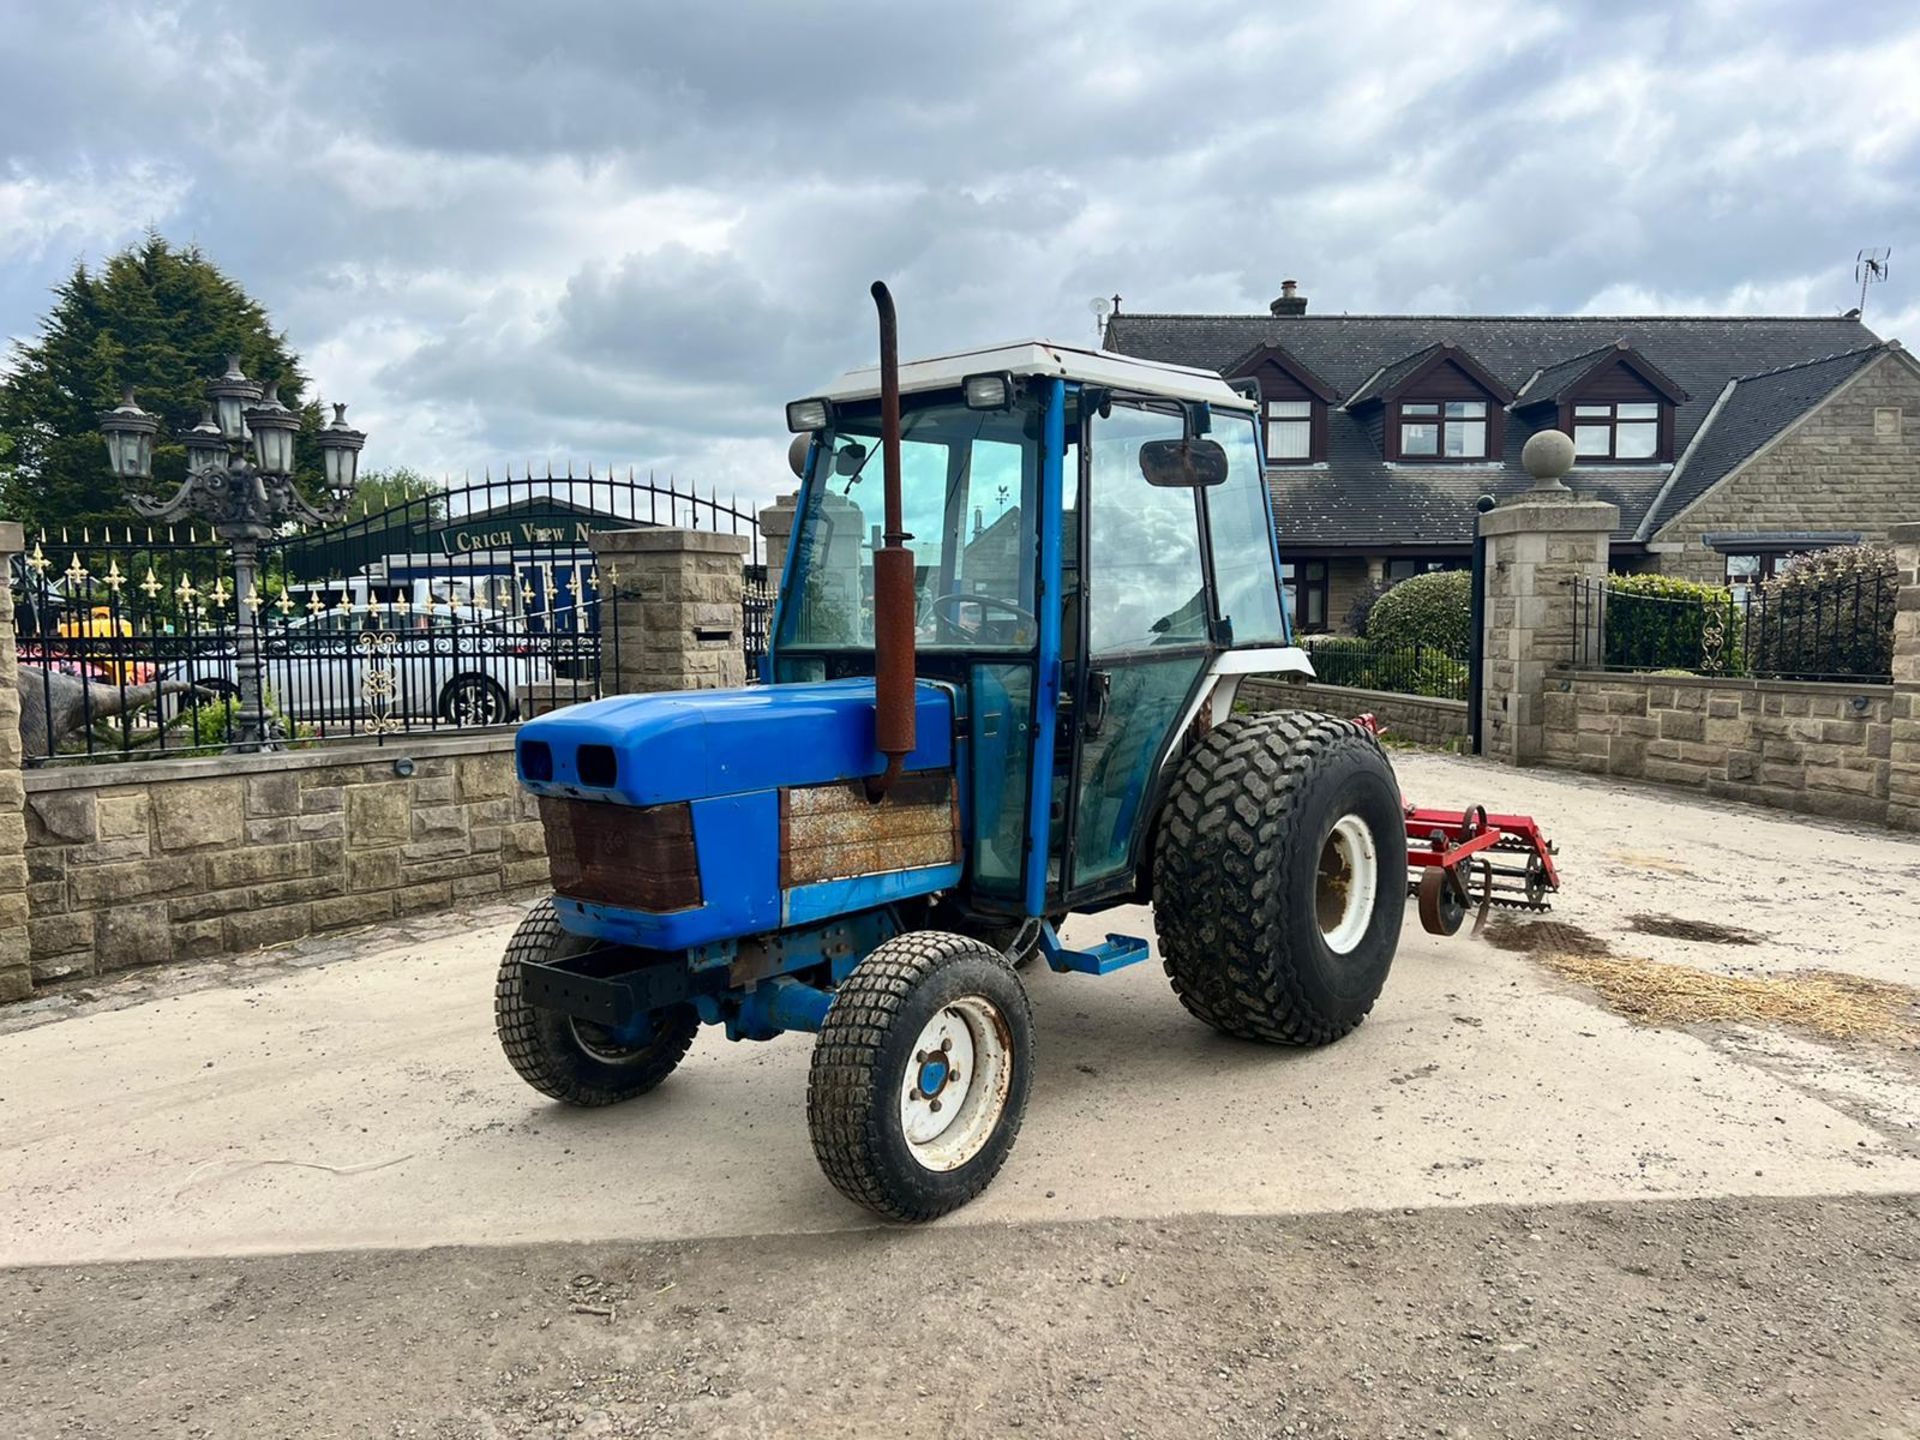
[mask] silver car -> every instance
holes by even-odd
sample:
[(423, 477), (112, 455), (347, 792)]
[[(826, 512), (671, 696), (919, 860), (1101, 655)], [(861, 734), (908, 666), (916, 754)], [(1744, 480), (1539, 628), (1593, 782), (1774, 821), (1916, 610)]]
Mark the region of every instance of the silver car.
[[(260, 662), (268, 709), (295, 723), (314, 724), (333, 720), (422, 721), (465, 726), (501, 725), (516, 718), (519, 689), (551, 683), (553, 673), (545, 655), (555, 643), (572, 639), (532, 633), (521, 618), (470, 604), (438, 604), (432, 607), (341, 606), (276, 622), (264, 619), (259, 632)], [(238, 694), (238, 672), (230, 633), (221, 643), (170, 666), (166, 677), (188, 681), (205, 693)]]

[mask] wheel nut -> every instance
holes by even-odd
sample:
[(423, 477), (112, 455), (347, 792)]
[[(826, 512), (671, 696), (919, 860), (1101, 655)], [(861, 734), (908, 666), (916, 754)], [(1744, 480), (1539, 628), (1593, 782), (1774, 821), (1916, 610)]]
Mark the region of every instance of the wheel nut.
[(929, 1100), (929, 1107), (931, 1111), (936, 1112), (940, 1111), (941, 1107), (941, 1101), (937, 1098), (933, 1098)]
[(941, 1042), (940, 1049), (943, 1054), (951, 1051), (952, 1045), (952, 1041), (950, 1037), (943, 1037)]

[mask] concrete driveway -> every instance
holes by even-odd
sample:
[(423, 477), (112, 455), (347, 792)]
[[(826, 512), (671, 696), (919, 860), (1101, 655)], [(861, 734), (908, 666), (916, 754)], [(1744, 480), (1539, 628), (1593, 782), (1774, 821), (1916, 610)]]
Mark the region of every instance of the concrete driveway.
[[(873, 1222), (831, 1191), (814, 1167), (803, 1112), (809, 1037), (734, 1046), (707, 1032), (680, 1072), (652, 1097), (602, 1112), (571, 1112), (543, 1101), (507, 1070), (491, 1033), (492, 976), (509, 927), (498, 924), (293, 973), (232, 970), (232, 980), (118, 1009), (90, 1008), (0, 1037), (0, 1265), (219, 1254), (571, 1240), (654, 1240), (863, 1229)], [(1410, 915), (1399, 959), (1382, 1001), (1361, 1030), (1327, 1051), (1283, 1052), (1218, 1038), (1179, 1009), (1155, 963), (1105, 979), (1032, 973), (1039, 1067), (1021, 1140), (1000, 1179), (946, 1227), (1200, 1213), (1260, 1215), (1363, 1209), (1754, 1195), (1788, 1196), (1920, 1191), (1920, 1066), (1912, 1049), (1734, 1025), (1687, 1031), (1638, 1025), (1523, 956), (1468, 937), (1426, 937)], [(1559, 841), (1568, 892), (1553, 916), (1629, 953), (1726, 972), (1777, 973), (1819, 966), (1913, 984), (1920, 922), (1920, 842), (1545, 772), (1515, 774), (1461, 759), (1397, 755), (1406, 793), (1422, 802), (1532, 811)], [(1636, 933), (1633, 914), (1738, 924), (1761, 937), (1734, 948)], [(1112, 928), (1151, 934), (1150, 916), (1135, 910), (1075, 922), (1069, 934)]]

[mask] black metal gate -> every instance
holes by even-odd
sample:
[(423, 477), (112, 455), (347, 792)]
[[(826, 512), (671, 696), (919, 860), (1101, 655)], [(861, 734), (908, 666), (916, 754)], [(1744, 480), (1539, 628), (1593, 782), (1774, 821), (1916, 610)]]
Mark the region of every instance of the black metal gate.
[(233, 740), (239, 668), (249, 641), (259, 660), (267, 722), (273, 738), (293, 744), (501, 725), (600, 694), (602, 655), (622, 644), (616, 608), (599, 604), (601, 580), (590, 545), (594, 531), (672, 525), (749, 537), (743, 626), (750, 676), (756, 679), (770, 607), (755, 515), (739, 505), (628, 477), (570, 475), (496, 479), (435, 491), (327, 528), (277, 536), (261, 544), (254, 595), (235, 594), (230, 551), (202, 526), (36, 536), (13, 577), (25, 687), (38, 695), (27, 724), (29, 753), (38, 759), (127, 758), (221, 749)]

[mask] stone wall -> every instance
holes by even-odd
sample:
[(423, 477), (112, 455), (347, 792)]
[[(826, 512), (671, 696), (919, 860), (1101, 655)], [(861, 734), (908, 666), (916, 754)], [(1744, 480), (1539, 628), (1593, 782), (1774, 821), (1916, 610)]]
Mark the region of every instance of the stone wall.
[(535, 891), (548, 885), (547, 861), (534, 799), (515, 784), (510, 735), (493, 734), (373, 747), (35, 770), (25, 774), (25, 903), (32, 979), (38, 983), (147, 964), (244, 950), (478, 898)]
[(1905, 823), (1889, 808), (1895, 692), (1888, 685), (1840, 685), (1575, 672), (1548, 680), (1545, 761), (1586, 771), (1685, 786), (1716, 796), (1824, 816), (1877, 823)]
[(1866, 540), (1886, 542), (1893, 527), (1912, 518), (1920, 486), (1920, 377), (1904, 354), (1888, 354), (1868, 367), (1808, 419), (1742, 469), (1662, 527), (1653, 538), (1655, 546), (1676, 546), (1658, 557), (1660, 571), (1715, 583), (1725, 579), (1725, 557), (1701, 544), (1702, 534), (1813, 531), (1860, 532)]
[(1467, 738), (1467, 705), (1464, 701), (1408, 695), (1360, 688), (1258, 679), (1243, 683), (1238, 699), (1254, 710), (1280, 709), (1311, 710), (1348, 718), (1371, 712), (1389, 738), (1442, 748), (1455, 748)]

